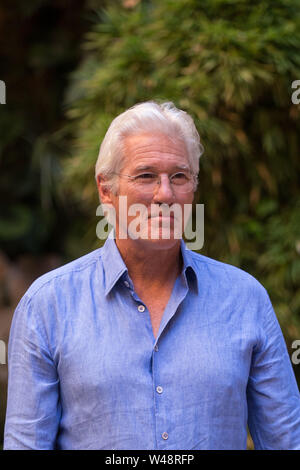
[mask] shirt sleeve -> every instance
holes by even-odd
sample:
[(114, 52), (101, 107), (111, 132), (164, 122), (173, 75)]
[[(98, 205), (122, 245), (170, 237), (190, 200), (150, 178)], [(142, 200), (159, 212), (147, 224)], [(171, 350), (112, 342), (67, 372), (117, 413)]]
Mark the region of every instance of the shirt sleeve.
[(291, 450), (300, 449), (300, 397), (298, 387), (282, 332), (268, 295), (267, 294), (262, 310), (263, 320), (260, 337), (254, 350), (247, 390), (248, 412), (248, 426), (256, 449)]
[(59, 381), (56, 368), (51, 356), (46, 335), (41, 320), (41, 312), (37, 301), (33, 301), (25, 295), (21, 300), (14, 314), (10, 334), (8, 348), (8, 389), (6, 418), (4, 436), (4, 450), (23, 450), (27, 449), (42, 450), (54, 449), (61, 411), (59, 399)]

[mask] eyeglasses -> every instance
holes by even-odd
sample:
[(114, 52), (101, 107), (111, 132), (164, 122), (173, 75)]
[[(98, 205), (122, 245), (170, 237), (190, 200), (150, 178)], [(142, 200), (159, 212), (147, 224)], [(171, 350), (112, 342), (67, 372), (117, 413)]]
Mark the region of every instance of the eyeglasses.
[[(157, 186), (161, 184), (161, 178), (158, 174), (150, 172), (145, 172), (134, 176), (120, 173), (112, 173), (119, 176), (128, 178), (138, 191), (148, 194), (152, 193)], [(179, 193), (187, 193), (196, 189), (198, 181), (197, 176), (189, 171), (180, 171), (168, 176), (171, 186), (174, 192)]]

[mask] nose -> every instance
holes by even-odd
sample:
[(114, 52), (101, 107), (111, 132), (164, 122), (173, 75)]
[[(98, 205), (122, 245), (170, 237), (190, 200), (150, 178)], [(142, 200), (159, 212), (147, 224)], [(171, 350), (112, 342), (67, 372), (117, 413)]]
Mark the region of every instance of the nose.
[(168, 204), (173, 202), (175, 197), (175, 195), (168, 175), (161, 175), (158, 183), (154, 191), (153, 201), (156, 203), (163, 203)]

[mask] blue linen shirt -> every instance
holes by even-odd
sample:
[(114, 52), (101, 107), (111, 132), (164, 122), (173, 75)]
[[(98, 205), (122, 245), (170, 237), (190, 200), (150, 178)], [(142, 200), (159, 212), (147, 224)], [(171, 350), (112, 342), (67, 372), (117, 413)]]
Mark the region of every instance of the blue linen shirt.
[(138, 297), (114, 240), (109, 238), (103, 247), (64, 266), (42, 276), (34, 282), (21, 300), (14, 314), (10, 335), (8, 354), (9, 377), (4, 449), (157, 449), (161, 450), (226, 449), (246, 449), (248, 424), (256, 449), (300, 449), (300, 403), (299, 392), (283, 336), (267, 293), (260, 283), (242, 270), (190, 251), (181, 240), (183, 268), (176, 281), (155, 340), (147, 307)]

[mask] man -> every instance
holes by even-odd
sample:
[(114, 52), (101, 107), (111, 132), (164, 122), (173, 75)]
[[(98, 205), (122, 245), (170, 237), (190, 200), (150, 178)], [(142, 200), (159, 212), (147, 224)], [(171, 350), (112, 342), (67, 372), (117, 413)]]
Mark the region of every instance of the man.
[[(9, 346), (9, 380), (5, 440), (5, 449), (246, 449), (248, 423), (256, 449), (300, 449), (300, 402), (299, 393), (282, 333), (266, 291), (252, 276), (238, 269), (190, 251), (178, 235), (186, 225), (179, 217), (165, 210), (175, 205), (184, 211), (193, 201), (202, 146), (192, 118), (169, 103), (146, 102), (135, 106), (119, 116), (113, 121), (102, 143), (96, 168), (96, 178), (101, 202), (115, 213), (114, 238), (108, 238), (103, 247), (43, 276), (33, 283), (17, 307), (12, 324)], [(130, 207), (143, 207), (137, 228)], [(124, 220), (120, 200), (126, 198), (128, 210)]]

